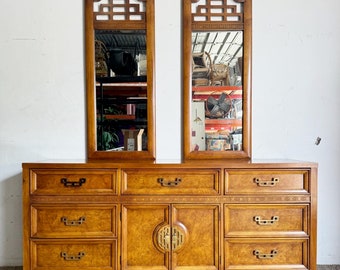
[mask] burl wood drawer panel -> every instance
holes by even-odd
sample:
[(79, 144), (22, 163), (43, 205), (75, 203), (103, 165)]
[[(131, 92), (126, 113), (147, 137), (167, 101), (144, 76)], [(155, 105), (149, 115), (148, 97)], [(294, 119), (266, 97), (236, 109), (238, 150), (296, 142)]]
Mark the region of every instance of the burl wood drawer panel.
[(68, 269), (77, 270), (89, 269), (94, 270), (113, 269), (117, 269), (117, 260), (116, 256), (117, 252), (117, 241), (69, 241), (65, 242), (57, 241), (34, 241), (31, 243), (32, 253), (32, 270), (49, 270), (47, 269), (62, 270)]
[(237, 239), (229, 240), (231, 239), (225, 241), (225, 269), (242, 270), (255, 269), (260, 270), (269, 269), (273, 270), (284, 269), (308, 269), (308, 239), (274, 239), (270, 240), (258, 239)]
[(250, 204), (240, 205), (231, 204), (225, 205), (224, 218), (225, 222), (224, 227), (225, 237), (306, 237), (308, 234), (308, 205), (292, 205), (288, 204), (284, 205), (280, 204), (274, 205), (275, 204), (267, 205), (254, 205)]
[(134, 169), (132, 170), (124, 170), (122, 173), (122, 194), (129, 195), (131, 194), (142, 195), (216, 195), (220, 194), (220, 170), (210, 169), (197, 169), (193, 170), (185, 169), (141, 169), (143, 170)]
[(51, 205), (31, 205), (31, 237), (42, 238), (73, 238), (96, 237), (117, 237), (117, 212), (118, 214), (117, 205), (113, 205), (81, 206), (77, 205), (73, 206), (69, 204), (67, 205), (59, 205), (55, 206)]
[(81, 169), (73, 170), (60, 170), (38, 169), (30, 170), (30, 193), (36, 195), (78, 195), (91, 194), (95, 195), (107, 193), (110, 194), (117, 194), (117, 170), (85, 170)]
[(240, 194), (245, 193), (292, 193), (305, 194), (309, 192), (309, 186), (308, 171), (298, 170), (225, 170), (225, 193), (236, 193)]

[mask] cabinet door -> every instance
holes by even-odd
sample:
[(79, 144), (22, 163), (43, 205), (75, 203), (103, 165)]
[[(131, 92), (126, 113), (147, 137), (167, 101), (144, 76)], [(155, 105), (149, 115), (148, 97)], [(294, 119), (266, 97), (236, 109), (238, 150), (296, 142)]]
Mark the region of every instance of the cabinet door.
[(122, 269), (134, 269), (145, 270), (143, 269), (196, 270), (219, 269), (220, 247), (219, 205), (212, 205), (177, 204), (173, 205), (123, 205), (122, 214)]
[(185, 238), (181, 247), (173, 250), (172, 259), (172, 269), (177, 270), (206, 270), (219, 269), (219, 249), (220, 243), (219, 214), (219, 205), (194, 205), (182, 204), (182, 205), (173, 205), (172, 225), (174, 228), (178, 227), (185, 231)]
[(168, 226), (169, 222), (169, 205), (122, 205), (122, 269), (124, 270), (129, 269), (148, 270), (146, 269), (161, 270), (169, 269), (169, 252), (159, 247), (157, 243), (157, 237), (164, 226)]

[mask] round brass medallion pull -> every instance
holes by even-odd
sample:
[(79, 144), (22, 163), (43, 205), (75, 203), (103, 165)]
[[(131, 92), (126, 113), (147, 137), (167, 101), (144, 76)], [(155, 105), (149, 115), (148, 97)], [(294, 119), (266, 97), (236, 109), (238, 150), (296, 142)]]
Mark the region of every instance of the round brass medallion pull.
[(274, 216), (269, 220), (261, 219), (261, 217), (260, 216), (256, 216), (255, 215), (254, 220), (258, 225), (273, 225), (274, 223), (279, 221), (279, 217), (278, 216)]
[(154, 245), (156, 246), (159, 251), (164, 252), (177, 251), (181, 249), (185, 243), (187, 237), (187, 233), (185, 227), (181, 224), (172, 226), (172, 227), (168, 224), (159, 224), (161, 225), (157, 226), (154, 232)]
[(259, 259), (272, 259), (276, 256), (278, 255), (278, 251), (276, 250), (272, 250), (270, 254), (266, 254), (262, 253), (258, 250), (254, 250), (253, 252), (254, 256), (255, 256)]
[(81, 217), (77, 220), (70, 220), (66, 217), (62, 217), (61, 220), (61, 222), (63, 222), (65, 226), (78, 226), (82, 224), (86, 221), (86, 217)]
[(262, 180), (258, 178), (255, 178), (254, 181), (258, 186), (263, 187), (268, 187), (277, 186), (275, 185), (279, 183), (279, 178), (273, 178), (270, 180)]
[(64, 259), (64, 260), (69, 261), (78, 261), (83, 257), (85, 256), (85, 252), (80, 252), (76, 255), (68, 255), (67, 252), (61, 252), (61, 257), (65, 258)]

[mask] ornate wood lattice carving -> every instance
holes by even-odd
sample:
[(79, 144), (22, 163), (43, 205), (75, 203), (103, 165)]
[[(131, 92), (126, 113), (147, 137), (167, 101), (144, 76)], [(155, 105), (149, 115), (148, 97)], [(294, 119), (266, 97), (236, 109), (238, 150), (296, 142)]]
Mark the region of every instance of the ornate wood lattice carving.
[(245, 0), (191, 0), (192, 6), (192, 29), (221, 29), (242, 30), (244, 26), (244, 21), (243, 4)]
[(146, 0), (93, 0), (93, 19), (95, 28), (100, 29), (104, 28), (117, 29), (146, 29)]

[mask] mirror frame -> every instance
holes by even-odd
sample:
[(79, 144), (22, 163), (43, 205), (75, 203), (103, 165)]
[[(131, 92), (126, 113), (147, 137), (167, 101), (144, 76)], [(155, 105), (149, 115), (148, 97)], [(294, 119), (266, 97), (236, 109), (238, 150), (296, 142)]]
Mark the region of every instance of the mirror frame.
[[(155, 81), (154, 70), (155, 62), (154, 58), (155, 42), (155, 31), (154, 0), (137, 0), (140, 2), (145, 2), (145, 20), (131, 20), (127, 19), (123, 20), (95, 20), (95, 16), (93, 8), (95, 2), (99, 2), (102, 0), (85, 0), (85, 46), (86, 82), (87, 128), (87, 158), (89, 161), (100, 160), (113, 160), (117, 161), (132, 160), (155, 160), (155, 114), (154, 79)], [(96, 116), (96, 98), (95, 91), (96, 87), (95, 68), (95, 29), (116, 30), (146, 30), (147, 66), (147, 117), (148, 147), (146, 151), (101, 151), (97, 150), (97, 134), (96, 129), (97, 125)], [(114, 15), (112, 10), (110, 17)]]
[[(242, 5), (243, 5), (243, 20), (240, 22), (228, 21), (224, 22), (204, 21), (193, 21), (192, 10), (192, 3), (196, 3), (201, 0), (182, 0), (183, 15), (183, 125), (184, 161), (193, 160), (236, 159), (250, 159), (251, 155), (251, 75), (252, 45), (252, 0), (231, 0)], [(192, 84), (192, 31), (229, 31), (243, 31), (243, 75), (242, 80), (243, 94), (242, 141), (242, 150), (238, 151), (191, 151), (191, 122)]]

